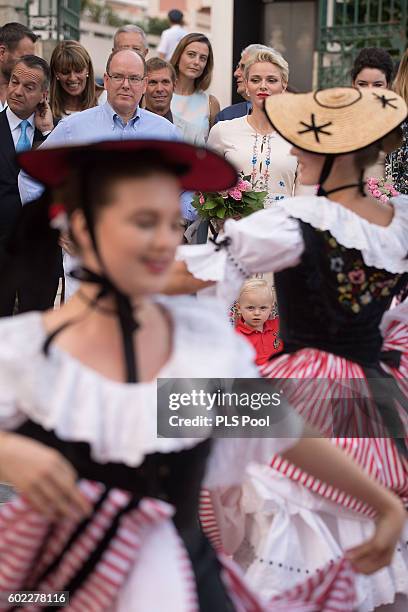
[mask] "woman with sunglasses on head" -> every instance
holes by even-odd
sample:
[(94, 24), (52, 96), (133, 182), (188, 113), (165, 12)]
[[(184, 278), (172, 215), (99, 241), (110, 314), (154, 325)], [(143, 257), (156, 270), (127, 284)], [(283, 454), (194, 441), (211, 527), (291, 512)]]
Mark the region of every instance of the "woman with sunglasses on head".
[(218, 306), (210, 301), (200, 306), (191, 298), (163, 298), (158, 296), (168, 281), (174, 254), (181, 239), (179, 190), (229, 188), (238, 178), (230, 165), (217, 155), (184, 144), (159, 141), (124, 141), (87, 146), (40, 150), (19, 156), (22, 167), (49, 188), (42, 200), (24, 207), (20, 248), (39, 247), (59, 238), (55, 228), (70, 231), (82, 258), (76, 274), (81, 286), (71, 300), (58, 311), (31, 313), (0, 323), (0, 418), (1, 422), (0, 479), (12, 483), (21, 495), (0, 510), (0, 595), (10, 590), (70, 591), (70, 609), (170, 611), (243, 611), (311, 609), (280, 601), (262, 607), (227, 562), (218, 559), (196, 523), (200, 483), (214, 490), (241, 482), (248, 462), (267, 462), (276, 451), (318, 476), (360, 498), (378, 512), (378, 528), (363, 546), (353, 550), (354, 563), (372, 571), (388, 563), (403, 524), (403, 511), (397, 498), (370, 480), (351, 462), (324, 440), (299, 440), (304, 424), (290, 409), (273, 429), (276, 438), (211, 440), (211, 426), (202, 426), (194, 438), (158, 436), (157, 378), (248, 378), (256, 376), (249, 347), (228, 327)]
[[(408, 115), (404, 100), (389, 90), (339, 88), (307, 94), (272, 96), (266, 101), (266, 113), (276, 130), (292, 145), (292, 153), (298, 158), (303, 184), (319, 185), (318, 195), (291, 198), (240, 221), (228, 221), (216, 247), (208, 245), (181, 248), (169, 291), (196, 290), (215, 282), (218, 295), (228, 301), (233, 300), (245, 275), (258, 271), (274, 269), (284, 351), (262, 368), (263, 377), (305, 379), (299, 404), (290, 395), (305, 420), (333, 439), (333, 443), (358, 461), (371, 477), (387, 486), (408, 503), (408, 478), (406, 434), (407, 389), (396, 364), (392, 372), (383, 362), (380, 322), (394, 297), (407, 285), (408, 210), (405, 196), (399, 196), (385, 206), (364, 193), (363, 170), (376, 161), (380, 151), (389, 152), (397, 147), (400, 137), (399, 125)], [(271, 464), (274, 469), (253, 470), (246, 486), (257, 501), (244, 493), (252, 526), (246, 534), (253, 549), (245, 559), (251, 584), (266, 595), (280, 589), (283, 579), (293, 584), (305, 571), (313, 572), (359, 540), (374, 526), (367, 508), (329, 488), (277, 457)], [(361, 583), (359, 610), (370, 610), (392, 602), (406, 607), (408, 592), (408, 552), (405, 539), (401, 541), (391, 567)], [(217, 511), (222, 516), (222, 499), (216, 497)], [(276, 531), (273, 517), (287, 528)], [(233, 548), (238, 549), (241, 542), (238, 537)], [(376, 119), (367, 124), (367, 116)]]

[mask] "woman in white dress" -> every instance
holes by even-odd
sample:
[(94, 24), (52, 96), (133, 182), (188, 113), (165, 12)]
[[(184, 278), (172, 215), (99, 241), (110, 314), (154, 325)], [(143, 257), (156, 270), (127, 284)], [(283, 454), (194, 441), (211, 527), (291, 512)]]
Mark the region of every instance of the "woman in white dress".
[(244, 74), (246, 91), (252, 104), (252, 114), (227, 121), (218, 122), (211, 130), (208, 140), (208, 146), (223, 156), (234, 165), (237, 171), (249, 176), (255, 190), (268, 192), (264, 206), (267, 208), (280, 199), (293, 195), (296, 175), (297, 161), (290, 153), (291, 145), (284, 140), (271, 125), (263, 111), (263, 106), (267, 97), (285, 92), (288, 83), (289, 73), (288, 64), (278, 52), (272, 50), (257, 52), (246, 65)]

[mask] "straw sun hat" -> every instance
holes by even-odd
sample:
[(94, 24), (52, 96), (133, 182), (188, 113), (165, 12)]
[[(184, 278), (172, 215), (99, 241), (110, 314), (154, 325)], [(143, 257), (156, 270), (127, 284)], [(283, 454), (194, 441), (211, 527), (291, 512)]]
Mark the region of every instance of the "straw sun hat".
[(339, 87), (303, 94), (295, 94), (287, 93), (269, 97), (265, 104), (265, 111), (274, 128), (288, 141), (301, 149), (322, 154), (340, 154), (349, 153), (363, 148), (382, 138), (402, 123), (407, 116), (407, 107), (403, 99), (394, 92), (380, 88), (369, 88), (361, 90), (350, 87)]

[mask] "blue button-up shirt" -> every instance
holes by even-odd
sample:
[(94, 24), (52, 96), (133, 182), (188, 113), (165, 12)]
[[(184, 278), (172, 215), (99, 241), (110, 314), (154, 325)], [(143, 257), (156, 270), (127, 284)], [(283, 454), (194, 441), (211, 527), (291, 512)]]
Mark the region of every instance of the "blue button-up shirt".
[[(151, 112), (138, 107), (133, 117), (125, 124), (121, 118), (113, 109), (107, 101), (106, 103), (75, 114), (61, 120), (41, 146), (41, 148), (51, 148), (94, 143), (99, 141), (145, 139), (182, 140), (181, 132), (171, 123), (166, 119)], [(22, 171), (19, 176), (19, 185), (21, 200), (23, 204), (38, 198), (43, 190), (43, 186)], [(190, 208), (191, 194), (182, 193), (182, 213), (187, 219), (191, 216)]]

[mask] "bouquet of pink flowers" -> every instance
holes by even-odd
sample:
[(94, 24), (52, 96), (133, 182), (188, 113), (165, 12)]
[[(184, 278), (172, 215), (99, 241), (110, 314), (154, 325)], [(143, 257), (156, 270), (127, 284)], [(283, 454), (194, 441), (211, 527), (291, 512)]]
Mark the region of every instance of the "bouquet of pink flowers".
[(379, 178), (371, 177), (366, 182), (369, 193), (375, 198), (379, 200), (384, 204), (388, 202), (390, 198), (399, 195), (399, 193), (393, 186), (390, 182), (383, 178)]
[(239, 218), (247, 216), (252, 213), (263, 208), (263, 204), (267, 193), (266, 191), (255, 191), (250, 181), (250, 177), (241, 175), (235, 187), (227, 191), (208, 193), (197, 192), (194, 197), (192, 202), (193, 206), (198, 212), (199, 216), (205, 219), (214, 219)]

